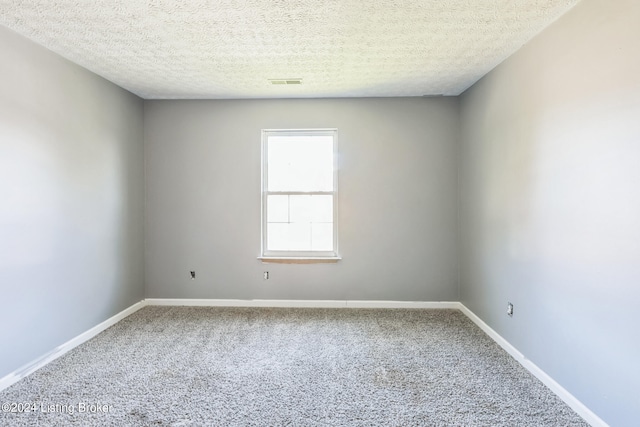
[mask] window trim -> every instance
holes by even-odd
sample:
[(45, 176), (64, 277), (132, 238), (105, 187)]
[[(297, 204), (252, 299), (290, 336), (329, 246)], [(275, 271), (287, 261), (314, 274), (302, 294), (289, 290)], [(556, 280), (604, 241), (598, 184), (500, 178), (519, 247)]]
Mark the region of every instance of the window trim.
[[(261, 178), (261, 254), (258, 258), (265, 262), (294, 263), (319, 263), (336, 262), (341, 259), (338, 249), (338, 133), (336, 128), (321, 128), (317, 129), (262, 129)], [(267, 195), (287, 195), (321, 195), (333, 195), (333, 251), (267, 251)], [(273, 136), (293, 136), (311, 136), (328, 135), (333, 137), (333, 191), (312, 191), (308, 192), (294, 191), (283, 192), (279, 191), (267, 192), (268, 178), (268, 137)]]

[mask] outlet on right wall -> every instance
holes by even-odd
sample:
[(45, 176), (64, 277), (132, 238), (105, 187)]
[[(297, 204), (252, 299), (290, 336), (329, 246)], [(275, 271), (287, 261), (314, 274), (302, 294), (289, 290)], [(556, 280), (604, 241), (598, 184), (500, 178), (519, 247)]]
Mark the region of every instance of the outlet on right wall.
[[(584, 0), (461, 96), (462, 131), (460, 157), (460, 295), (463, 303), (601, 418), (612, 426), (636, 426), (640, 417), (640, 321), (636, 310), (640, 305), (640, 24), (640, 3), (636, 0)], [(511, 318), (504, 312), (509, 301), (517, 308)]]

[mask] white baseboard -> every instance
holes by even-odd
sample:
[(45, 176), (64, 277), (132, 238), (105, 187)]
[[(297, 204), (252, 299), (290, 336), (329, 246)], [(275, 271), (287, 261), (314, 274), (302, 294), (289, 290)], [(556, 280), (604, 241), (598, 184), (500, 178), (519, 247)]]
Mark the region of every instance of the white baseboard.
[(121, 320), (140, 309), (146, 305), (144, 301), (140, 301), (81, 334), (62, 344), (49, 352), (5, 376), (0, 379), (0, 391), (4, 390), (18, 381), (63, 355), (79, 345), (87, 341)]
[(352, 308), (395, 308), (418, 309), (457, 309), (459, 302), (441, 301), (430, 302), (410, 301), (365, 301), (348, 300), (346, 302), (346, 306)]
[(277, 307), (300, 308), (419, 308), (442, 309), (459, 309), (459, 302), (430, 302), (408, 301), (363, 301), (341, 300), (273, 300), (253, 299), (249, 300), (233, 299), (152, 299), (143, 300), (147, 305), (166, 306), (197, 306), (220, 307)]
[(505, 339), (495, 331), (470, 310), (463, 303), (457, 303), (459, 310), (463, 313), (526, 369), (543, 383), (579, 415), (593, 427), (609, 427), (607, 423), (600, 418), (568, 391), (547, 374), (540, 368), (527, 358)]
[(146, 305), (155, 306), (191, 306), (214, 307), (292, 307), (325, 308), (336, 308), (345, 307), (345, 301), (321, 300), (271, 300), (253, 299), (249, 300), (235, 299), (179, 299), (152, 298), (144, 300)]

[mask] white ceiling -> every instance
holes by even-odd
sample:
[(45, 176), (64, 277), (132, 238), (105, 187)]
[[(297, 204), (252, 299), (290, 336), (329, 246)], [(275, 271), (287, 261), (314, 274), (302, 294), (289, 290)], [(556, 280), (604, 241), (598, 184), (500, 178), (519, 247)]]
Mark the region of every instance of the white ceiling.
[[(0, 0), (0, 23), (146, 99), (183, 98), (385, 97), (390, 96), (458, 95), (579, 1), (572, 0), (216, 0)], [(303, 78), (302, 85), (272, 85), (268, 79)]]

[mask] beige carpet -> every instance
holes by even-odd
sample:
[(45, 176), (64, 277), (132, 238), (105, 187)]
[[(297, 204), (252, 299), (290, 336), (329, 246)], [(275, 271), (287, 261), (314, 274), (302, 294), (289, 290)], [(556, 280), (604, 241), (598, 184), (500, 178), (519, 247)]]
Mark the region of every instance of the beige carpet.
[(309, 309), (146, 307), (1, 393), (0, 402), (34, 403), (30, 412), (0, 413), (1, 426), (51, 425), (180, 426), (586, 426), (584, 421), (500, 348), (460, 312), (451, 310)]

